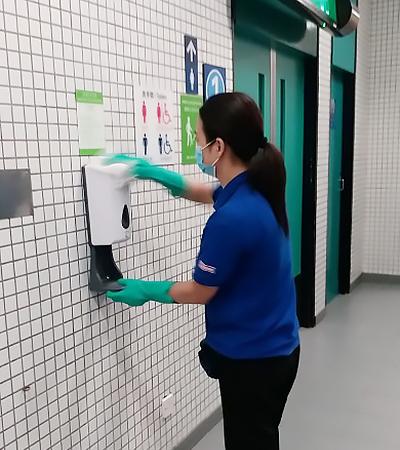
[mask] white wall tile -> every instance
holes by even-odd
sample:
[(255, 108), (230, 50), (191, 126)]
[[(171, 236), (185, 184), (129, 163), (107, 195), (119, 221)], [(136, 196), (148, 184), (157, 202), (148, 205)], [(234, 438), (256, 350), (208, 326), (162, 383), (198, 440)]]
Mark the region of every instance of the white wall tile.
[(328, 201), (329, 147), (329, 134), (330, 132), (329, 123), (331, 88), (331, 62), (332, 40), (331, 35), (321, 29), (319, 32), (319, 91), (318, 114), (318, 142), (317, 165), (317, 194), (316, 217), (316, 261), (315, 284), (315, 314), (317, 315), (325, 308), (326, 290), (326, 257), (327, 235)]
[[(178, 106), (178, 93), (184, 91), (183, 34), (198, 36), (200, 81), (203, 61), (227, 67), (228, 88), (232, 88), (232, 35), (229, 5), (218, 0), (197, 1), (159, 0), (155, 1), (55, 0), (44, 2), (18, 0), (14, 2), (0, 2), (0, 109), (1, 119), (0, 168), (27, 167), (31, 168), (35, 210), (33, 220), (8, 220), (0, 222), (0, 306), (0, 333), (8, 338), (0, 340), (0, 385), (1, 407), (0, 447), (40, 449), (171, 449), (219, 405), (218, 385), (206, 377), (197, 360), (198, 343), (203, 337), (203, 309), (196, 306), (169, 307), (152, 304), (139, 309), (121, 307), (91, 294), (87, 287), (89, 262), (80, 171), (89, 158), (79, 157), (75, 89), (98, 89), (104, 93), (108, 151), (135, 153), (133, 82), (154, 79), (175, 92)], [(134, 226), (131, 241), (115, 249), (115, 258), (126, 276), (153, 279), (189, 279), (203, 227), (210, 210), (173, 199), (155, 183), (136, 182), (131, 196)], [(167, 421), (160, 419), (160, 399), (167, 391), (176, 393), (177, 416)], [(183, 167), (178, 164), (172, 168), (199, 180), (204, 178), (194, 166)], [(27, 382), (32, 384), (28, 395), (20, 392)]]
[[(203, 374), (197, 360), (197, 346), (203, 335), (202, 308), (193, 306), (170, 307), (151, 304), (137, 310), (111, 304), (91, 294), (87, 288), (89, 257), (86, 235), (80, 169), (89, 159), (79, 157), (74, 91), (78, 89), (102, 89), (105, 99), (108, 151), (135, 152), (132, 84), (137, 80), (155, 79), (178, 94), (184, 91), (183, 33), (199, 37), (200, 87), (202, 61), (227, 67), (228, 86), (232, 87), (232, 40), (229, 5), (217, 0), (114, 1), (56, 0), (45, 2), (21, 1), (0, 2), (0, 23), (4, 19), (4, 33), (0, 33), (0, 109), (1, 119), (0, 168), (13, 168), (26, 163), (32, 171), (35, 210), (34, 221), (0, 221), (0, 302), (6, 305), (0, 312), (0, 329), (14, 345), (0, 339), (0, 389), (3, 426), (0, 438), (7, 448), (156, 449), (171, 449), (220, 404), (217, 385)], [(396, 85), (397, 50), (391, 29), (398, 17), (395, 0), (385, 0), (391, 17), (380, 12), (376, 0), (373, 4), (374, 19), (371, 37), (369, 30), (369, 0), (360, 0), (361, 15), (357, 59), (355, 161), (353, 211), (352, 281), (363, 271), (400, 273), (400, 241), (394, 231), (400, 227), (399, 202), (397, 187), (400, 166)], [(138, 182), (132, 191), (133, 230), (130, 242), (115, 249), (115, 258), (126, 276), (153, 279), (189, 279), (208, 209), (170, 198), (164, 190), (152, 183)], [(317, 314), (325, 308), (326, 248), (328, 181), (331, 36), (321, 30), (319, 45), (319, 82), (315, 304)], [(176, 393), (177, 415), (166, 422), (159, 417), (160, 398), (167, 392)], [(21, 391), (27, 379), (31, 380), (33, 402), (20, 409)], [(174, 169), (194, 178), (202, 179), (195, 167), (175, 165)], [(373, 108), (368, 116), (369, 92), (373, 86)], [(366, 179), (368, 148), (371, 156)], [(13, 401), (18, 407), (6, 413)], [(369, 48), (372, 64), (369, 71)]]
[(364, 187), (366, 194), (366, 222), (364, 233), (363, 271), (369, 273), (400, 275), (400, 197), (398, 192), (400, 185), (400, 154), (399, 150), (400, 140), (400, 121), (399, 104), (400, 100), (399, 77), (400, 52), (398, 30), (400, 23), (400, 3), (394, 0), (386, 0), (380, 1), (372, 0), (371, 5), (371, 15), (369, 67), (369, 87), (370, 95), (369, 99), (368, 156), (367, 175)]
[(353, 184), (353, 212), (352, 235), (351, 262), (351, 282), (354, 282), (362, 273), (364, 269), (364, 254), (365, 246), (369, 244), (365, 238), (365, 225), (368, 214), (366, 210), (366, 190), (369, 182), (366, 175), (370, 145), (369, 133), (370, 127), (369, 109), (371, 103), (370, 64), (371, 32), (371, 11), (370, 0), (361, 0), (359, 5), (361, 17), (357, 33), (356, 81), (355, 108), (355, 132), (354, 155)]

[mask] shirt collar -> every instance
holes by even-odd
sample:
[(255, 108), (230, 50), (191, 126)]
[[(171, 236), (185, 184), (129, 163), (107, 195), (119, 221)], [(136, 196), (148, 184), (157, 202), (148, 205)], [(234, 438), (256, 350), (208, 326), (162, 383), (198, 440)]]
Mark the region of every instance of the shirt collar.
[(248, 175), (246, 171), (234, 177), (223, 189), (221, 186), (221, 191), (218, 196), (214, 205), (215, 210), (221, 208), (230, 198), (237, 190), (237, 189), (247, 181)]

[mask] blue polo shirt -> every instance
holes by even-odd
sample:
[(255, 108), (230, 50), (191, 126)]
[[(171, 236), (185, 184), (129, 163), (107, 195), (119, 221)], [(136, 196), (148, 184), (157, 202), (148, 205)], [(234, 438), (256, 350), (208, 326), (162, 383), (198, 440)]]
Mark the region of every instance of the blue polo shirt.
[(289, 355), (299, 345), (298, 322), (296, 311), (296, 298), (294, 280), (292, 274), (290, 242), (277, 222), (274, 214), (267, 200), (249, 185), (246, 171), (233, 179), (225, 188), (219, 187), (214, 194), (214, 211), (205, 226), (193, 276), (194, 280), (200, 284), (219, 288), (218, 292), (206, 307), (206, 343), (217, 352), (229, 358), (240, 359), (250, 359)]

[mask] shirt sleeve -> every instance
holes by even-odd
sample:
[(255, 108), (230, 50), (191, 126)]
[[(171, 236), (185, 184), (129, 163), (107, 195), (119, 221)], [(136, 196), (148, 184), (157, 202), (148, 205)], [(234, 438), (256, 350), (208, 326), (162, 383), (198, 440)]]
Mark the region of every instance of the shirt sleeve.
[(199, 253), (197, 259), (193, 275), (193, 280), (202, 285), (215, 287), (219, 287), (228, 282), (238, 265), (241, 252), (242, 239), (240, 239), (238, 228), (234, 220), (224, 217), (219, 217), (217, 212), (210, 218), (204, 230)]

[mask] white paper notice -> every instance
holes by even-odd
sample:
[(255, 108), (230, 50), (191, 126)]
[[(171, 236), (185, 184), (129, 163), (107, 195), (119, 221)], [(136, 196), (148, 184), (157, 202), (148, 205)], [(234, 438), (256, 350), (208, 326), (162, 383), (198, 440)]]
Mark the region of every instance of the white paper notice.
[(176, 130), (174, 102), (174, 96), (173, 92), (156, 88), (146, 85), (135, 85), (135, 118), (137, 155), (147, 159), (153, 163), (162, 165), (173, 164), (177, 162), (176, 135)]
[(79, 143), (80, 155), (97, 155), (103, 153), (105, 148), (105, 121), (103, 100), (103, 96), (101, 92), (83, 91), (77, 90), (75, 95), (77, 103), (77, 111), (78, 125)]

